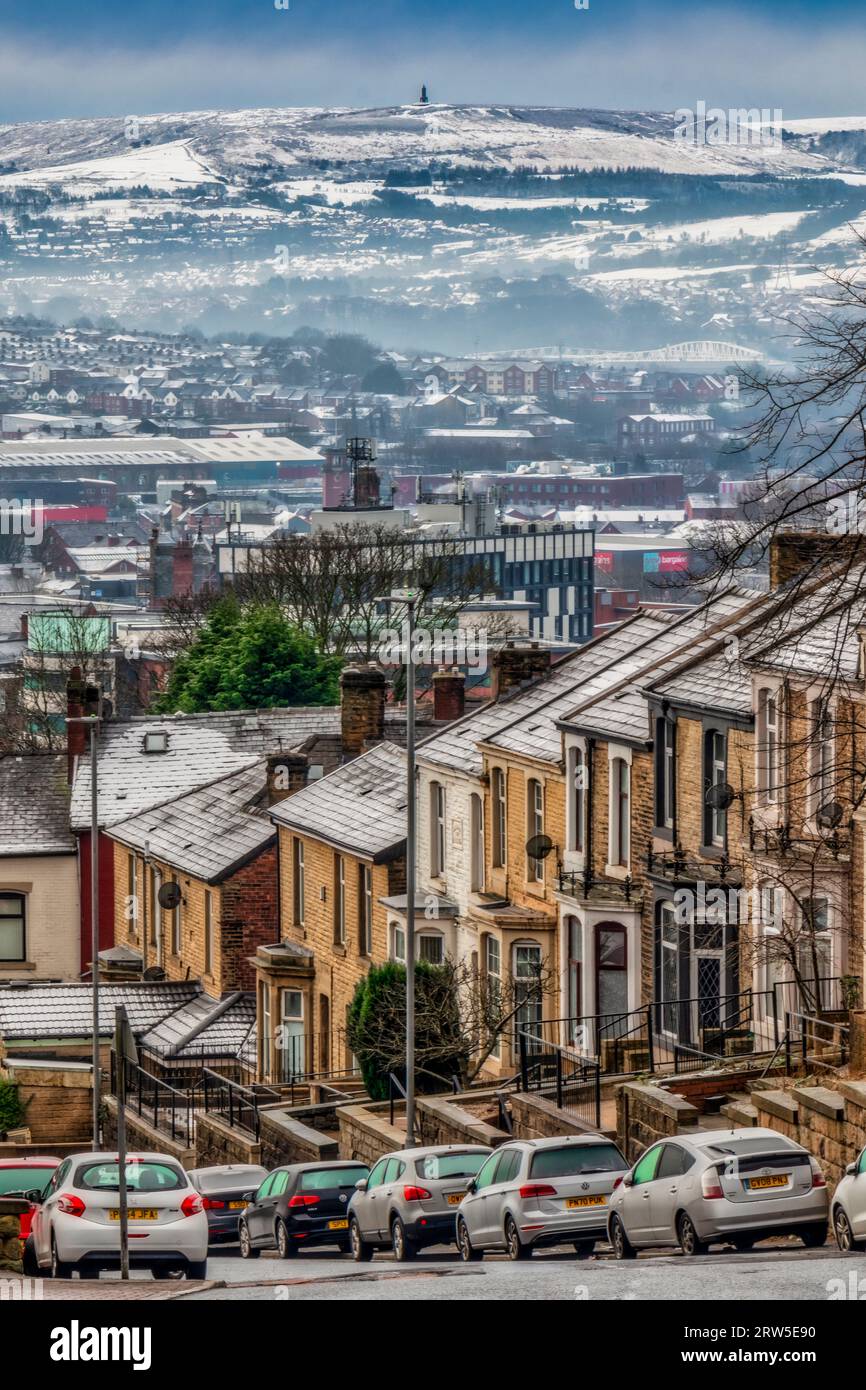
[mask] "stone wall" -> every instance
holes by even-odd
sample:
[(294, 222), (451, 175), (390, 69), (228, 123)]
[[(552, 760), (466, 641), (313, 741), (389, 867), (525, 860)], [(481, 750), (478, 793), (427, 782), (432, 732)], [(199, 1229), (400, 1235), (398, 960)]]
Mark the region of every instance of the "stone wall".
[(617, 1140), (629, 1161), (634, 1162), (648, 1146), (660, 1139), (675, 1135), (683, 1129), (693, 1131), (699, 1119), (699, 1110), (689, 1100), (660, 1087), (638, 1083), (626, 1083), (619, 1089), (616, 1100), (617, 1122)]
[(50, 1146), (56, 1142), (89, 1143), (92, 1135), (92, 1094), (91, 1075), (88, 1068), (65, 1066), (62, 1061), (28, 1066), (27, 1061), (10, 1057), (6, 1063), (19, 1087), (20, 1098), (25, 1106), (25, 1126), (29, 1129), (33, 1143)]
[(337, 1160), (340, 1156), (338, 1140), (332, 1135), (326, 1134), (306, 1123), (294, 1113), (283, 1110), (271, 1110), (261, 1113), (260, 1134), (261, 1163), (269, 1170), (285, 1164)]
[(341, 1159), (356, 1159), (371, 1166), (383, 1155), (403, 1149), (406, 1141), (404, 1129), (390, 1124), (388, 1104), (377, 1106), (352, 1106), (340, 1107), (336, 1113), (340, 1132), (339, 1149)]
[(513, 1131), (513, 1137), (523, 1139), (561, 1136), (567, 1134), (598, 1134), (597, 1130), (575, 1118), (566, 1115), (551, 1101), (540, 1095), (529, 1093), (513, 1093), (510, 1097)]
[(252, 1136), (231, 1128), (218, 1115), (199, 1113), (196, 1126), (196, 1144), (193, 1163), (187, 1165), (191, 1167), (219, 1166), (228, 1164), (259, 1165), (263, 1163), (260, 1144)]
[(845, 1166), (854, 1161), (866, 1144), (866, 1082), (835, 1080), (832, 1087), (808, 1084), (797, 1084), (786, 1090), (753, 1091), (751, 1099), (757, 1111), (757, 1124), (773, 1129), (805, 1147), (821, 1164), (829, 1184), (834, 1188), (844, 1174)]
[(486, 1101), (485, 1108), (489, 1108), (490, 1101), (495, 1092), (474, 1093), (471, 1097), (455, 1096), (453, 1100), (436, 1097), (418, 1098), (416, 1107), (422, 1145), (461, 1144), (484, 1145), (494, 1148), (509, 1137), (507, 1133), (487, 1121), (467, 1106), (467, 1102), (473, 1106)]

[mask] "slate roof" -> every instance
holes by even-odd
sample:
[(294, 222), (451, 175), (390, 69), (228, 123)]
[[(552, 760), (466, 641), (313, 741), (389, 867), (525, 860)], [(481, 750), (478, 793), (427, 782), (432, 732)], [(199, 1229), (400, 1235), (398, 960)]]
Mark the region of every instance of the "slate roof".
[(266, 801), (267, 763), (261, 759), (250, 768), (124, 822), (113, 830), (112, 837), (128, 847), (143, 852), (147, 843), (150, 855), (195, 878), (214, 883), (227, 876), (232, 870), (262, 851), (277, 838), (274, 826), (263, 811), (262, 803)]
[[(332, 706), (178, 715), (165, 718), (145, 716), (105, 725), (99, 739), (97, 767), (100, 825), (109, 828), (236, 773), (252, 768), (266, 753), (297, 750), (315, 735), (340, 735), (340, 707)], [(79, 762), (73, 786), (71, 822), (74, 829), (87, 829), (90, 822), (90, 783), (89, 760)], [(168, 732), (168, 750), (163, 753), (144, 753), (144, 735), (158, 730)]]
[(70, 791), (67, 781), (67, 762), (65, 753), (5, 757), (0, 760), (0, 857), (36, 855), (75, 854), (76, 843), (69, 824)]
[(272, 807), (270, 814), (275, 822), (361, 857), (376, 860), (384, 859), (397, 850), (406, 837), (406, 758), (402, 750), (387, 742), (376, 745), (373, 749)]
[(255, 995), (238, 992), (221, 1000), (215, 1000), (204, 994), (200, 994), (179, 1006), (139, 1038), (142, 1045), (178, 1058), (204, 1053), (208, 1056), (239, 1056), (251, 1035), (255, 1043), (256, 1009)]
[[(36, 984), (25, 987), (0, 987), (0, 1034), (7, 1043), (27, 1040), (78, 1039), (90, 1036), (92, 1029), (92, 991), (89, 983)], [(99, 994), (99, 1030), (102, 1037), (112, 1036), (115, 1024), (115, 1006), (125, 1004), (133, 1032), (138, 1038), (181, 1005), (194, 998), (201, 990), (196, 982), (165, 981), (156, 983), (122, 982), (101, 984)]]

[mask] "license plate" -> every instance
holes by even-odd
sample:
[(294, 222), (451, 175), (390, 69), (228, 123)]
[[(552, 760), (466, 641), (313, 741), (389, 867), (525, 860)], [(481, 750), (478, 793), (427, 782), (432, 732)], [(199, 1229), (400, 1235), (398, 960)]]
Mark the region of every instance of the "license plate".
[(246, 1209), (248, 1202), (241, 1200), (237, 1200), (235, 1201), (230, 1201), (228, 1204), (229, 1209), (233, 1210), (242, 1209)]
[[(158, 1209), (132, 1208), (128, 1208), (128, 1219), (131, 1221), (143, 1220), (141, 1221), (154, 1221), (159, 1219), (159, 1214)], [(108, 1209), (108, 1216), (111, 1221), (120, 1221), (120, 1209)]]
[(461, 1203), (464, 1194), (460, 1193), (448, 1194), (447, 1199), (448, 1204), (455, 1206)]
[(592, 1196), (566, 1199), (566, 1209), (606, 1206), (606, 1198), (602, 1195)]
[(340, 1219), (336, 1220), (332, 1220), (328, 1222), (328, 1230), (343, 1230), (348, 1228), (348, 1219)]
[(747, 1180), (747, 1186), (748, 1190), (761, 1190), (765, 1189), (786, 1187), (788, 1183), (787, 1175), (780, 1175), (776, 1176), (760, 1177)]

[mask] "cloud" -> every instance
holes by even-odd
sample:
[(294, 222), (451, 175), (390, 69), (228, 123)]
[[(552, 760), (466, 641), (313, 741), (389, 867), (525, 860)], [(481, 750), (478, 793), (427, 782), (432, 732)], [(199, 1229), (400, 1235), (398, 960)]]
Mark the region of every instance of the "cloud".
[[(574, 12), (573, 41), (539, 33), (527, 43), (503, 32), (474, 35), (470, 26), (431, 25), (422, 32), (397, 28), (376, 32), (368, 23), (357, 32), (324, 33), (315, 39), (288, 28), (270, 45), (236, 34), (231, 41), (207, 37), (158, 48), (158, 39), (141, 46), (66, 45), (12, 39), (0, 51), (0, 119), (5, 121), (262, 106), (375, 106), (414, 100), (421, 80), (428, 82), (433, 98), (451, 102), (533, 104), (630, 109), (672, 109), (702, 100), (721, 106), (781, 107), (786, 116), (863, 114), (862, 74), (866, 65), (866, 32), (860, 28), (786, 20), (777, 24), (720, 7), (679, 20), (657, 9), (625, 27), (592, 26), (592, 11)], [(286, 17), (275, 13), (277, 27)]]

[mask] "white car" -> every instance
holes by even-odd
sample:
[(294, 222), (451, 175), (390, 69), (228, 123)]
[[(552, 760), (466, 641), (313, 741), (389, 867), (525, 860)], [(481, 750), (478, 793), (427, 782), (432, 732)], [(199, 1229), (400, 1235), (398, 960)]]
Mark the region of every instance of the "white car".
[[(52, 1278), (70, 1278), (76, 1268), (83, 1277), (98, 1276), (99, 1270), (120, 1268), (119, 1156), (109, 1153), (81, 1153), (66, 1157), (58, 1166), (34, 1214), (31, 1233), (32, 1255), (41, 1270), (50, 1269)], [(186, 1172), (174, 1158), (160, 1153), (136, 1153), (127, 1155), (126, 1172), (128, 1199), (130, 1268), (149, 1268), (157, 1279), (183, 1272), (189, 1278), (204, 1279), (207, 1271), (208, 1225), (201, 1195), (193, 1187)]]
[(845, 1252), (866, 1250), (866, 1148), (864, 1148), (856, 1162), (846, 1166), (845, 1175), (839, 1183), (833, 1196), (831, 1210), (832, 1225), (839, 1248)]

